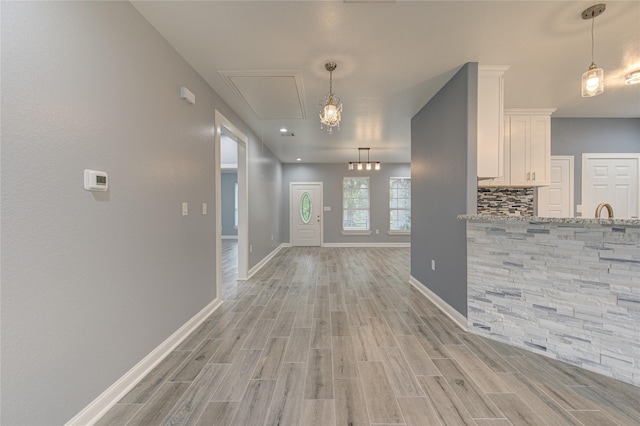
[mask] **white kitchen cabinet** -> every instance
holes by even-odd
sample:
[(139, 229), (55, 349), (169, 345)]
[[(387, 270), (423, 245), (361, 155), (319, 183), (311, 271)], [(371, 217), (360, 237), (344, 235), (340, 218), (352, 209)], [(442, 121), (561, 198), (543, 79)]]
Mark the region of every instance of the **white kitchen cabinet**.
[(548, 186), (550, 182), (550, 113), (544, 115), (534, 114), (527, 110), (509, 111), (505, 116), (505, 122), (509, 120), (510, 138), (508, 142), (510, 146), (510, 186)]
[(479, 65), (478, 70), (477, 140), (477, 175), (480, 179), (504, 176), (504, 148), (503, 125), (504, 114), (503, 107), (503, 75), (509, 66), (487, 66)]
[(546, 186), (550, 184), (550, 116), (555, 109), (505, 109), (504, 124), (505, 147), (504, 152), (505, 164), (504, 177), (495, 179), (481, 180), (477, 183), (479, 187), (525, 187)]

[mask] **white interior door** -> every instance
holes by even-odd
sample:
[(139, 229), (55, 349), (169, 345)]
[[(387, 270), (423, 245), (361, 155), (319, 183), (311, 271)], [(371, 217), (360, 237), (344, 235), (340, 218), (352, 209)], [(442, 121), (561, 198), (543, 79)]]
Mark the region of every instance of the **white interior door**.
[(640, 185), (639, 176), (640, 154), (605, 154), (583, 154), (582, 183), (582, 203), (583, 217), (595, 217), (595, 210), (598, 204), (603, 202), (612, 205), (615, 218), (637, 218), (639, 209), (639, 191)]
[(295, 183), (290, 183), (290, 242), (292, 246), (321, 246), (322, 240), (322, 183), (311, 183), (307, 182)]
[(537, 187), (537, 201), (538, 209), (537, 215), (541, 217), (574, 217), (574, 156), (551, 156), (550, 167), (550, 186)]

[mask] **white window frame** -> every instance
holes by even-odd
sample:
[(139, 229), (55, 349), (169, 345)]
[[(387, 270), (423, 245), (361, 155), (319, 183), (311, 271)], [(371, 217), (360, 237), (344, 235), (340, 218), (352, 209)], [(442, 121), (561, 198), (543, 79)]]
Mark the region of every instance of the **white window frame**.
[[(389, 195), (389, 225), (391, 228), (391, 222), (392, 212), (395, 210), (409, 210), (409, 213), (411, 209), (403, 208), (395, 208), (391, 207), (391, 192)], [(412, 230), (395, 230), (389, 229), (388, 235), (410, 235)], [(407, 180), (411, 183), (411, 177), (389, 177), (389, 190), (391, 190), (391, 184), (393, 180)]]
[[(370, 177), (356, 176), (344, 176), (342, 182), (342, 219), (341, 217), (342, 225), (342, 235), (372, 235), (371, 226), (371, 181)], [(345, 196), (344, 185), (345, 179), (367, 179), (368, 203), (368, 207), (365, 209), (347, 209), (345, 206)], [(368, 230), (344, 230), (344, 216), (346, 210), (367, 210), (368, 214)]]

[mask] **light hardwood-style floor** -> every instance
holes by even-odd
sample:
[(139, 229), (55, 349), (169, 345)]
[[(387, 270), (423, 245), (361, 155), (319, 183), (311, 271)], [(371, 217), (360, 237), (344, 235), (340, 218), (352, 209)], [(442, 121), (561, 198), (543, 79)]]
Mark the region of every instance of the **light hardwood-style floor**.
[[(477, 425), (481, 426), (526, 425), (640, 425), (640, 388), (461, 331), (452, 321), (409, 285), (409, 248), (287, 248), (280, 251), (266, 266), (247, 282), (231, 280), (224, 284), (225, 303), (99, 421), (105, 425), (298, 425), (302, 426), (365, 425)], [(233, 246), (226, 242), (227, 255), (233, 256)], [(232, 269), (233, 259), (224, 263)], [(228, 270), (224, 277), (234, 277)]]

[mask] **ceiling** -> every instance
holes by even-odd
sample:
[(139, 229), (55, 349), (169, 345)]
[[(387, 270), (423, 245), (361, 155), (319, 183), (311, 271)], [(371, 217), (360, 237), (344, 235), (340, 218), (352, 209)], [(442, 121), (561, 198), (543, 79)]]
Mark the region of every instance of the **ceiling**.
[[(580, 77), (591, 62), (591, 21), (581, 19), (581, 12), (597, 2), (453, 1), (343, 1), (132, 1), (134, 6), (237, 113), (282, 162), (343, 162), (356, 160), (359, 147), (370, 147), (371, 161), (410, 162), (410, 120), (465, 62), (477, 62), (483, 65), (510, 65), (505, 75), (505, 108), (557, 108), (554, 117), (640, 117), (640, 85), (626, 86), (622, 77), (631, 70), (640, 68), (640, 2), (609, 2), (605, 13), (595, 19), (595, 63), (605, 69), (605, 93), (593, 98), (581, 98)], [(318, 116), (320, 101), (328, 91), (329, 75), (323, 65), (334, 60), (338, 66), (333, 75), (333, 90), (343, 103), (341, 129), (330, 134), (321, 129)], [(285, 128), (294, 136), (282, 136), (279, 130)]]

